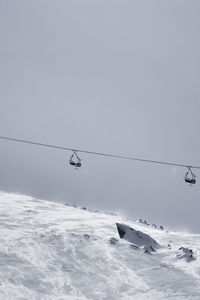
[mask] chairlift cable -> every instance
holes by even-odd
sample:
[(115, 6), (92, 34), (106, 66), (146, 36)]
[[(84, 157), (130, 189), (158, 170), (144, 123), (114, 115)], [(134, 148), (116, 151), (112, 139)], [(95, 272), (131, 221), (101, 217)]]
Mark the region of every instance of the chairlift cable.
[(200, 169), (200, 166), (199, 166), (188, 164), (173, 163), (171, 162), (161, 161), (146, 159), (134, 157), (124, 156), (106, 153), (97, 152), (84, 150), (55, 145), (38, 142), (30, 140), (27, 140), (15, 138), (4, 136), (0, 136), (1, 141), (2, 140), (6, 140), (10, 141), (23, 143), (35, 145), (39, 146), (46, 147), (63, 150), (70, 151), (74, 151), (76, 152), (89, 154), (94, 155), (110, 157), (129, 160), (142, 162), (147, 163), (159, 164), (173, 166), (181, 167), (185, 167), (187, 168), (189, 167), (195, 169)]

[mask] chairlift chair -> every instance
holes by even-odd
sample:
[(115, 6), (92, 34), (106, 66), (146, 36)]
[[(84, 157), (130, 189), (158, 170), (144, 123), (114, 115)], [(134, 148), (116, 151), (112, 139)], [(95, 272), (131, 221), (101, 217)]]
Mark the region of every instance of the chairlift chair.
[(81, 166), (81, 160), (78, 156), (75, 150), (73, 150), (73, 153), (70, 158), (70, 165), (74, 166), (76, 168), (80, 168)]
[(190, 166), (189, 168), (188, 166), (188, 170), (185, 175), (185, 182), (192, 184), (196, 184), (196, 180), (195, 177), (196, 177), (192, 171)]

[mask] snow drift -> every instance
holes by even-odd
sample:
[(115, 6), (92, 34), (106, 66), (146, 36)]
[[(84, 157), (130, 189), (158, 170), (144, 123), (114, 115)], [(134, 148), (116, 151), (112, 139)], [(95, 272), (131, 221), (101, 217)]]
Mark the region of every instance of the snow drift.
[[(31, 197), (20, 195), (0, 193), (0, 299), (5, 300), (25, 299), (66, 300), (115, 300), (169, 299), (200, 299), (200, 263), (199, 259), (200, 247), (200, 235), (194, 235), (186, 233), (166, 232), (116, 216), (81, 209), (56, 203), (35, 199)], [(126, 241), (119, 239), (115, 223), (125, 223), (136, 230), (148, 235), (159, 244), (165, 246), (149, 255), (136, 249)], [(182, 247), (192, 249), (197, 259), (189, 262), (185, 259), (180, 259), (176, 257), (178, 249)], [(167, 246), (170, 240), (171, 250)]]

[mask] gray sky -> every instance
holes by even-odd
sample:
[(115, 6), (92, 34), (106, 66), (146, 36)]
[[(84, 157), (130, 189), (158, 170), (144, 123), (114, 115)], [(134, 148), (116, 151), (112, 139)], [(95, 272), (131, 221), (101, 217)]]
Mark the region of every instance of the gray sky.
[[(200, 120), (199, 116), (200, 104), (200, 20), (199, 16), (200, 4), (199, 0), (136, 1), (132, 0), (96, 0), (64, 1), (40, 0), (30, 1), (0, 0), (0, 134), (9, 136), (95, 151), (199, 165), (200, 142), (199, 137)], [(0, 190), (30, 194), (37, 197), (74, 203), (85, 206), (114, 211), (119, 211), (135, 218), (145, 218), (151, 222), (199, 232), (200, 221), (199, 217), (200, 205), (199, 193), (200, 181), (193, 187), (187, 186), (184, 182), (185, 169), (118, 160), (109, 158), (81, 155), (83, 166), (78, 172), (68, 165), (70, 152), (56, 150), (15, 143), (0, 141)]]

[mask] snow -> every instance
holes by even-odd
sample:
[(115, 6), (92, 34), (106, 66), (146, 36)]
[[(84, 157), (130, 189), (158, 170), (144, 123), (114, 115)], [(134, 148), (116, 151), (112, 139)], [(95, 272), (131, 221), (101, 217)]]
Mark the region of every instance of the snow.
[[(53, 202), (36, 199), (28, 196), (1, 192), (0, 197), (0, 299), (18, 299), (22, 300), (41, 299), (85, 299), (124, 300), (161, 299), (200, 299), (200, 235), (196, 234), (176, 232), (167, 232), (114, 215), (90, 211)], [(124, 239), (120, 239), (116, 227), (116, 223), (126, 224), (136, 230), (148, 235), (162, 246), (150, 255), (132, 245)], [(187, 257), (178, 258), (176, 254), (181, 251), (185, 254), (191, 253), (191, 249), (196, 259), (188, 261)]]

